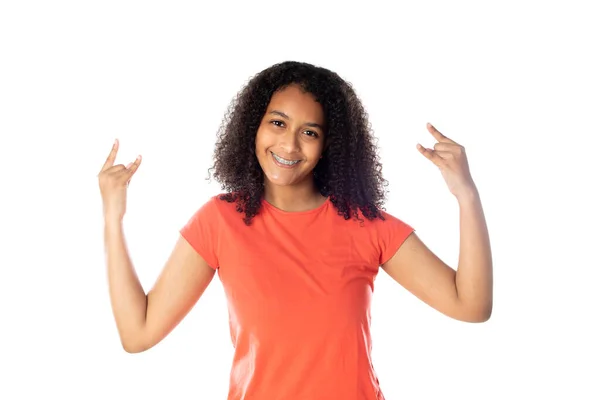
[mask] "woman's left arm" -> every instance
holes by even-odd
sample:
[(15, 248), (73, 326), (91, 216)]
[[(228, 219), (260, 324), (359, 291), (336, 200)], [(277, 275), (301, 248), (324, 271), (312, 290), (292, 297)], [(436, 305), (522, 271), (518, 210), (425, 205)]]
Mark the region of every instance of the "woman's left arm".
[(381, 267), (395, 280), (416, 296), (432, 307), (454, 319), (470, 322), (485, 322), (491, 317), (493, 298), (493, 281), (491, 247), (482, 205), (478, 191), (471, 177), (464, 147), (444, 136), (428, 123), (428, 129), (437, 141), (433, 149), (428, 149), (418, 144), (417, 149), (439, 168), (452, 194), (457, 198), (460, 215), (460, 245), (458, 269), (454, 270), (438, 258), (414, 233), (409, 236), (393, 257)]

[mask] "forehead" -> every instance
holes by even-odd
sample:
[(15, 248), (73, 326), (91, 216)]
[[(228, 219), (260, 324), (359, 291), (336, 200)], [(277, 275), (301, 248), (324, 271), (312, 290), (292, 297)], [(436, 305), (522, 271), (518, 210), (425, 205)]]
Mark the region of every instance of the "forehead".
[(275, 110), (285, 113), (292, 119), (304, 120), (322, 124), (324, 117), (322, 107), (315, 99), (313, 95), (304, 91), (296, 85), (291, 85), (274, 93), (268, 107), (267, 112)]

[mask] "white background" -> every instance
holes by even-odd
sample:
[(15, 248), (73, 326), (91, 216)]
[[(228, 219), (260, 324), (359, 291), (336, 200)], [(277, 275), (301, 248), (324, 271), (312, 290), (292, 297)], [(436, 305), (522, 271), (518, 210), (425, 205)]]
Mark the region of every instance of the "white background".
[(373, 329), (375, 365), (386, 399), (600, 399), (599, 379), (598, 203), (599, 24), (591, 2), (438, 2), (424, 1), (389, 5), (376, 1), (339, 5), (329, 2), (166, 2), (3, 1), (0, 6), (0, 219), (0, 399), (225, 399), (232, 353), (221, 281), (216, 278), (192, 312), (164, 341), (146, 353), (131, 355), (122, 351), (110, 309), (104, 263), (101, 204), (96, 177), (115, 137), (122, 141), (118, 162), (126, 163), (142, 153), (143, 162), (130, 187), (125, 231), (132, 258), (145, 289), (152, 287), (177, 238), (178, 230), (201, 204), (221, 189), (206, 180), (217, 130), (229, 102), (250, 76), (274, 63), (286, 60), (306, 61), (332, 69), (353, 84), (367, 108), (379, 144), (390, 191), (387, 210), (415, 227), (425, 242), (446, 261), (455, 266), (458, 255), (458, 210), (438, 171), (415, 150), (415, 143), (433, 144), (424, 124), (429, 121), (466, 148), (488, 219), (495, 265), (495, 305), (492, 319), (483, 325), (456, 322), (425, 306), (382, 272), (376, 282)]

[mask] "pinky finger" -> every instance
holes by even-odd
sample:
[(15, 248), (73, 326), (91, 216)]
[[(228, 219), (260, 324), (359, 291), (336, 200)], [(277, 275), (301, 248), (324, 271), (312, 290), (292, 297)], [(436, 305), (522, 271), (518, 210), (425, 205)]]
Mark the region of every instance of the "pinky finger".
[(126, 183), (127, 187), (128, 187), (130, 183), (133, 176), (137, 170), (141, 162), (141, 156), (138, 156), (134, 162), (130, 162), (127, 166), (126, 171), (127, 171), (126, 175), (128, 179)]
[(130, 163), (126, 170), (128, 172), (129, 180), (133, 176), (139, 167), (141, 163), (141, 156), (138, 156), (135, 160), (134, 162)]
[(134, 173), (137, 169), (139, 166), (141, 162), (141, 156), (137, 156), (135, 160), (134, 161), (129, 163), (127, 167), (127, 170), (130, 170), (131, 173)]
[(141, 156), (139, 156), (132, 162), (128, 163), (125, 167), (120, 173), (125, 178), (129, 180), (135, 173), (139, 167), (139, 166), (141, 162)]

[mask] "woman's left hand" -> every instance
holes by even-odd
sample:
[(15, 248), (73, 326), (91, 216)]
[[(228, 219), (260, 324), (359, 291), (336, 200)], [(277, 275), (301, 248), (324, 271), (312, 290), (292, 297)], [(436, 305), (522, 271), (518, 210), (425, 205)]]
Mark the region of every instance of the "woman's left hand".
[(439, 168), (446, 183), (451, 193), (459, 199), (465, 196), (472, 195), (476, 190), (474, 182), (471, 176), (466, 154), (465, 148), (447, 137), (440, 132), (428, 122), (427, 128), (437, 142), (432, 149), (426, 148), (419, 144), (417, 146), (417, 150)]

